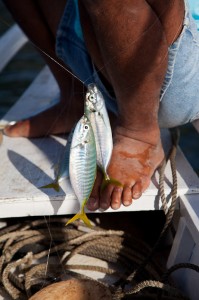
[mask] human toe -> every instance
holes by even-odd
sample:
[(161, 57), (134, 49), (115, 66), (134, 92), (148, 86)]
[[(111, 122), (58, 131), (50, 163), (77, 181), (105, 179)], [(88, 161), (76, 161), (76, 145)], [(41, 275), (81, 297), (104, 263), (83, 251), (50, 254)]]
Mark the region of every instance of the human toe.
[(104, 209), (108, 209), (110, 206), (112, 193), (114, 188), (113, 185), (110, 184), (106, 186), (104, 190), (101, 191), (100, 198), (100, 208)]
[(142, 193), (142, 187), (141, 182), (136, 182), (132, 189), (132, 195), (133, 199), (139, 199), (141, 197)]
[(88, 201), (86, 207), (87, 205), (87, 207), (90, 211), (94, 211), (98, 209), (99, 207), (99, 201), (98, 197), (90, 197)]
[(100, 172), (97, 172), (97, 174), (94, 186), (89, 199), (88, 200), (87, 204), (87, 208), (92, 211), (93, 211), (99, 208), (99, 201), (100, 189), (102, 180), (102, 176)]
[(121, 205), (121, 201), (122, 193), (123, 189), (120, 187), (114, 187), (113, 192), (112, 190), (111, 201), (111, 208), (117, 210), (115, 209), (119, 209)]
[(17, 122), (13, 125), (9, 125), (4, 128), (4, 134), (11, 137), (27, 137), (29, 133), (30, 123), (29, 125), (29, 120), (26, 120)]
[(142, 195), (142, 194), (148, 187), (150, 183), (150, 179), (149, 178), (145, 178), (141, 180), (136, 182), (134, 186), (132, 188), (132, 193), (133, 199), (139, 199)]
[(124, 206), (128, 206), (132, 204), (132, 194), (131, 187), (127, 186), (125, 186), (123, 190), (122, 198), (122, 202)]

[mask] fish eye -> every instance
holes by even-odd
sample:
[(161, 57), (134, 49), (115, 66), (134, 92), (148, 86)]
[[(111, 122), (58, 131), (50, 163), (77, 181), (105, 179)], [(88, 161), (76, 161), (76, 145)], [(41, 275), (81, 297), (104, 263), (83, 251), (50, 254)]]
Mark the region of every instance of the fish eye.
[(88, 124), (87, 126), (86, 124), (84, 127), (85, 130), (88, 130), (89, 128)]
[(90, 97), (90, 101), (94, 102), (95, 100), (95, 96), (94, 95), (90, 95), (89, 99)]

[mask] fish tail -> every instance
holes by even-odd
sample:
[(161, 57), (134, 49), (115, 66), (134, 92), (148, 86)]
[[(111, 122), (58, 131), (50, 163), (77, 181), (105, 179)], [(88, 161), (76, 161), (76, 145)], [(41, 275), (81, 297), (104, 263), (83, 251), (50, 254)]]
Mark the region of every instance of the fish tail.
[(108, 176), (108, 174), (104, 174), (104, 177), (102, 183), (101, 188), (102, 192), (109, 184), (117, 185), (115, 186), (123, 187), (123, 185), (117, 180)]
[(58, 183), (59, 182), (52, 182), (52, 183), (39, 187), (41, 188), (45, 188), (45, 189), (49, 188), (53, 188), (55, 191), (59, 192), (60, 191), (60, 187)]
[(80, 219), (84, 222), (86, 226), (91, 227), (92, 227), (91, 223), (86, 214), (84, 210), (84, 207), (86, 203), (86, 202), (85, 200), (82, 206), (81, 210), (82, 211), (78, 213), (73, 217), (66, 223), (66, 226), (71, 223), (72, 223), (77, 220)]

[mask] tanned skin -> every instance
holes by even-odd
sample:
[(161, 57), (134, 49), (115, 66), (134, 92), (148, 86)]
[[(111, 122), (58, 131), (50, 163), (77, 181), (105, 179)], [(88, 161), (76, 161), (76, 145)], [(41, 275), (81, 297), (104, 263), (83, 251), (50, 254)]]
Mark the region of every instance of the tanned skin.
[[(101, 191), (102, 174), (98, 174), (92, 193), (87, 205), (90, 210), (95, 210), (100, 207), (106, 209), (110, 206), (114, 209), (118, 209), (121, 204), (127, 206), (132, 204), (132, 199), (138, 199), (147, 188), (154, 172), (161, 163), (164, 157), (160, 136), (160, 131), (158, 123), (158, 115), (160, 92), (167, 68), (168, 48), (177, 38), (181, 32), (184, 16), (184, 0), (177, 0), (79, 0), (80, 15), (85, 41), (92, 60), (104, 80), (104, 84), (114, 92), (119, 109), (119, 117), (113, 121), (113, 131), (114, 147), (108, 171), (109, 176), (114, 178), (122, 183), (122, 188), (111, 184)], [(18, 123), (5, 129), (7, 136), (19, 137), (17, 136), (32, 137), (44, 136), (47, 132), (54, 134), (70, 131), (74, 124), (83, 114), (84, 89), (81, 83), (51, 60), (44, 56), (59, 85), (61, 94), (60, 103), (52, 108), (30, 119)], [(52, 0), (21, 0), (20, 4), (9, 0), (4, 1), (17, 21), (33, 43), (57, 60), (54, 49), (57, 29), (66, 1), (62, 0), (56, 2)]]

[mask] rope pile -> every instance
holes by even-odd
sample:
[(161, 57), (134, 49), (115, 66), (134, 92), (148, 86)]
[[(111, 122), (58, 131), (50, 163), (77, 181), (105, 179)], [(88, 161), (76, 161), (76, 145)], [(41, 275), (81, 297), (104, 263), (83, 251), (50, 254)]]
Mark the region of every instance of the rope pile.
[[(48, 224), (45, 219), (40, 219), (30, 222), (26, 222), (2, 229), (0, 233), (0, 242), (1, 250), (0, 265), (1, 283), (12, 299), (27, 299), (38, 290), (47, 285), (60, 280), (63, 275), (68, 275), (79, 278), (86, 278), (86, 276), (78, 273), (78, 270), (87, 270), (100, 272), (112, 277), (116, 280), (110, 287), (114, 299), (125, 299), (135, 295), (147, 295), (144, 289), (151, 287), (165, 291), (166, 295), (162, 295), (162, 299), (184, 299), (180, 292), (171, 286), (160, 281), (164, 270), (156, 262), (155, 257), (152, 257), (148, 263), (142, 266), (151, 251), (150, 247), (146, 244), (122, 231), (104, 230), (96, 226), (89, 230), (79, 223), (77, 221), (67, 229), (64, 225), (68, 219), (56, 218), (52, 218)], [(108, 268), (89, 265), (81, 265), (66, 263), (73, 257), (78, 254), (85, 255), (89, 257), (94, 257), (107, 262), (112, 266)], [(158, 291), (152, 291), (151, 297)], [(100, 283), (107, 286), (107, 282)], [(141, 271), (137, 272), (141, 265)]]
[[(42, 288), (57, 281), (61, 281), (64, 277), (88, 279), (84, 272), (79, 271), (93, 271), (102, 273), (111, 279), (111, 284), (104, 280), (97, 281), (102, 285), (109, 288), (112, 294), (113, 300), (130, 299), (157, 299), (167, 300), (188, 299), (168, 281), (169, 275), (178, 268), (187, 267), (199, 272), (199, 267), (188, 264), (182, 264), (174, 267), (169, 270), (165, 270), (157, 261), (156, 256), (156, 251), (169, 227), (174, 213), (177, 196), (177, 184), (175, 166), (175, 155), (177, 143), (174, 143), (174, 146), (168, 158), (171, 160), (171, 165), (173, 176), (172, 203), (168, 209), (163, 186), (165, 162), (160, 173), (160, 193), (166, 217), (166, 221), (159, 238), (152, 249), (145, 243), (139, 239), (123, 231), (113, 230), (106, 230), (101, 228), (95, 224), (91, 230), (77, 221), (65, 228), (65, 225), (68, 219), (59, 217), (53, 218), (48, 222), (46, 218), (40, 218), (32, 221), (26, 220), (17, 224), (5, 227), (0, 230), (0, 281), (4, 290), (9, 294), (12, 299), (27, 299), (36, 292)], [(76, 257), (77, 253), (90, 258), (95, 258), (108, 263), (108, 267), (100, 266), (71, 263), (71, 259)], [(95, 280), (90, 277), (89, 280)]]

